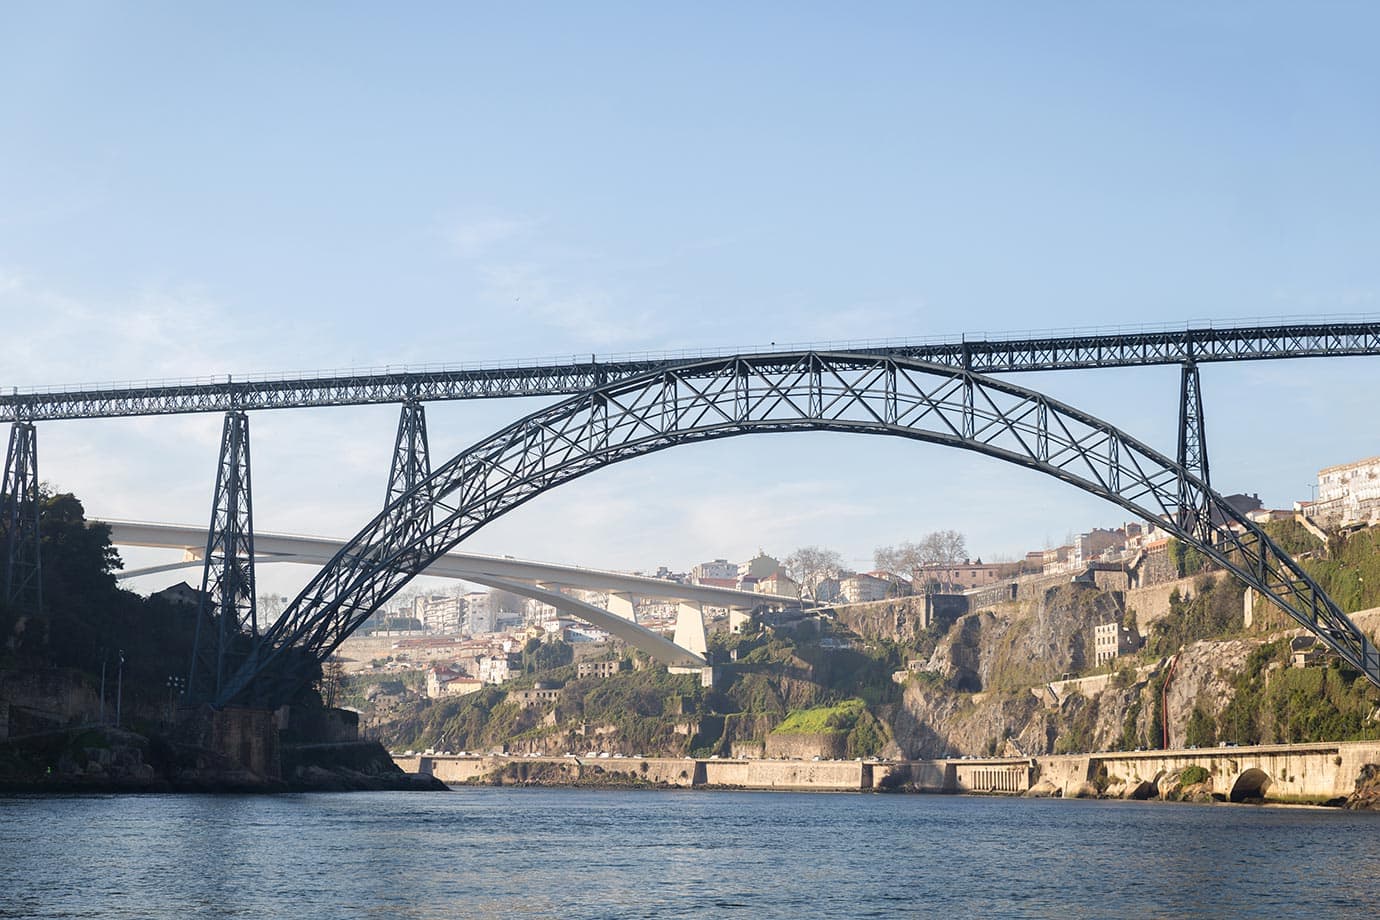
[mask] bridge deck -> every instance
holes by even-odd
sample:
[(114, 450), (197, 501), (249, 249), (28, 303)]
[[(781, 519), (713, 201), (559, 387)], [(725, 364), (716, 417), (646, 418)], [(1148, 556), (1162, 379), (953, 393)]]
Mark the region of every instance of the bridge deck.
[[(0, 420), (76, 419), (251, 410), (575, 394), (612, 381), (709, 358), (724, 357), (723, 350), (614, 358), (542, 362), (504, 366), (467, 366), (436, 369), (391, 368), (260, 379), (206, 379), (152, 383), (18, 390), (0, 396)], [(1282, 323), (1268, 325), (1060, 334), (1027, 337), (930, 342), (907, 341), (852, 343), (813, 349), (840, 354), (884, 354), (932, 362), (983, 373), (1001, 373), (1310, 357), (1380, 355), (1380, 321)], [(782, 346), (767, 351), (799, 351), (801, 346)]]

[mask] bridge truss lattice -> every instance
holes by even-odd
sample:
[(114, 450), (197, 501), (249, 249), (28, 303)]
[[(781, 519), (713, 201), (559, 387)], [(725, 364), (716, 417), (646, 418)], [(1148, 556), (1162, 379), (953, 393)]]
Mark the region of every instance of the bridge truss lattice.
[(1047, 474), (1117, 504), (1143, 519), (1153, 520), (1230, 571), (1320, 637), (1334, 651), (1380, 686), (1380, 655), (1366, 637), (1287, 554), (1258, 527), (1225, 503), (1199, 475), (1101, 420), (1028, 389), (951, 366), (880, 354), (797, 352), (721, 358), (672, 367), (605, 384), (525, 417), (450, 459), (410, 492), (396, 498), (324, 567), (268, 631), (220, 697), (219, 703), (279, 700), (301, 682), (300, 661), (325, 659), (350, 633), (410, 579), (483, 525), (550, 489), (608, 465), (675, 446), (753, 433), (829, 431), (892, 435), (969, 450)]
[[(0, 421), (95, 418), (533, 396), (573, 395), (619, 380), (726, 355), (707, 353), (560, 361), (416, 371), (389, 369), (248, 380), (207, 380), (159, 384), (79, 387), (0, 394)], [(829, 349), (832, 353), (871, 354), (929, 362), (986, 374), (1292, 358), (1380, 355), (1380, 321), (1277, 324), (1084, 334), (1079, 333), (922, 343), (886, 342)]]

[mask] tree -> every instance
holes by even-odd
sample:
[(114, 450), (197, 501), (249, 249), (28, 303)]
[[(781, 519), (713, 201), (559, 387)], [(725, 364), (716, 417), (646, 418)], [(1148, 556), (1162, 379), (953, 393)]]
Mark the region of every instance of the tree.
[(1186, 743), (1191, 747), (1209, 747), (1216, 744), (1217, 740), (1215, 721), (1196, 703), (1191, 712), (1186, 729)]
[(953, 529), (932, 532), (924, 536), (919, 543), (906, 542), (892, 546), (878, 547), (874, 552), (874, 562), (879, 570), (909, 575), (917, 588), (926, 581), (923, 571), (929, 567), (954, 565), (966, 558), (966, 537)]
[(814, 595), (819, 584), (823, 579), (836, 576), (844, 567), (843, 557), (837, 551), (813, 545), (799, 548), (786, 557), (784, 565), (787, 572), (810, 596)]
[(966, 539), (962, 533), (950, 529), (933, 532), (925, 536), (921, 543), (927, 563), (931, 565), (953, 565), (967, 558)]
[(497, 613), (501, 612), (508, 613), (523, 613), (525, 609), (525, 599), (520, 596), (498, 588), (491, 588), (489, 592), (489, 601), (491, 609)]
[(257, 619), (260, 624), (267, 625), (276, 622), (281, 616), (289, 599), (285, 596), (274, 594), (262, 594), (257, 597), (256, 608)]
[(334, 655), (330, 655), (323, 664), (321, 670), (321, 676), (318, 686), (319, 692), (326, 707), (333, 708), (336, 700), (342, 693), (345, 681), (344, 665), (341, 659)]
[(523, 649), (524, 668), (529, 673), (536, 673), (564, 666), (572, 663), (574, 658), (574, 648), (562, 640), (544, 641), (534, 638), (528, 640)]

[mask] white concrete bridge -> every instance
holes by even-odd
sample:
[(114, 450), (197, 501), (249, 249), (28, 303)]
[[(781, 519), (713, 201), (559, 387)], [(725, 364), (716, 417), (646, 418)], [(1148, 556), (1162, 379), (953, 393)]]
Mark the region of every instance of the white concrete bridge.
[[(452, 552), (433, 563), (424, 574), (467, 581), (541, 601), (565, 613), (603, 629), (670, 667), (704, 667), (707, 648), (703, 612), (704, 605), (744, 612), (763, 605), (782, 607), (800, 604), (796, 598), (700, 585), (689, 585), (638, 575), (486, 555)], [(111, 541), (118, 545), (182, 550), (182, 561), (117, 572), (121, 580), (204, 565), (207, 530), (189, 525), (107, 520), (98, 522), (111, 527)], [(255, 564), (286, 562), (321, 566), (330, 561), (347, 541), (320, 537), (259, 532), (254, 534)], [(636, 623), (634, 597), (677, 602), (678, 613), (673, 640)], [(608, 610), (589, 604), (559, 592), (560, 587), (608, 592)]]

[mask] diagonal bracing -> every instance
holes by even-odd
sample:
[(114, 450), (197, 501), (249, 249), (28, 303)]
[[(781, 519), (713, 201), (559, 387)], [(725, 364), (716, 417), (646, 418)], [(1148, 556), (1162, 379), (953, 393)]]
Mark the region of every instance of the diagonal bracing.
[[(1380, 658), (1371, 643), (1287, 554), (1184, 467), (1105, 422), (1025, 388), (949, 366), (878, 354), (804, 352), (719, 358), (614, 381), (527, 416), (454, 457), (375, 517), (309, 584), (265, 636), (219, 698), (223, 704), (256, 693), (276, 700), (304, 682), (303, 663), (319, 662), (406, 582), (486, 523), (550, 489), (611, 464), (678, 445), (753, 433), (823, 430), (892, 435), (974, 451), (1050, 475), (1155, 521), (1242, 579), (1321, 637), (1335, 651), (1380, 686)], [(1185, 509), (1202, 510), (1189, 527)]]

